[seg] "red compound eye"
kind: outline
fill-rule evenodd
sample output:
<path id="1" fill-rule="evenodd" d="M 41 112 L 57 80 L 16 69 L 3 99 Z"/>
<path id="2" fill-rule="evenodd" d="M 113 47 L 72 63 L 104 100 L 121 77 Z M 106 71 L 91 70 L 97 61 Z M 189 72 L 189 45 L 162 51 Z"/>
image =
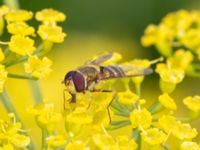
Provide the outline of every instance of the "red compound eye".
<path id="1" fill-rule="evenodd" d="M 76 71 L 70 71 L 70 73 L 69 71 L 65 77 L 65 78 L 64 80 L 66 85 L 67 80 L 72 80 L 74 84 L 75 88 L 77 92 L 81 92 L 85 90 L 86 85 L 85 84 L 85 79 L 82 74 Z"/>

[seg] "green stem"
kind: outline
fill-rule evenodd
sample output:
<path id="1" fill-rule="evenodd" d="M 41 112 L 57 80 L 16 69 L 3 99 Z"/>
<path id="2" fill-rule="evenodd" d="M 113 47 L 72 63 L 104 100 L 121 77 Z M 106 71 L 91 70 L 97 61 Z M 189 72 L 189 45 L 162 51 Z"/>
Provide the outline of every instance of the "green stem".
<path id="1" fill-rule="evenodd" d="M 7 91 L 6 90 L 5 88 L 4 90 L 0 95 L 1 102 L 2 102 L 8 113 L 14 113 L 16 118 L 16 120 L 21 122 L 20 116 L 18 114 L 15 108 L 13 103 L 12 102 L 12 101 L 9 96 Z M 24 125 L 23 126 L 24 128 Z"/>
<path id="2" fill-rule="evenodd" d="M 32 81 L 30 80 L 29 82 L 31 89 L 35 104 L 41 104 L 43 99 L 42 93 L 41 90 L 39 83 L 39 81 Z"/>
<path id="3" fill-rule="evenodd" d="M 141 148 L 141 137 L 140 133 L 138 129 L 133 129 L 132 136 L 136 142 L 138 146 L 137 149 L 138 150 L 142 149 Z"/>
<path id="4" fill-rule="evenodd" d="M 115 112 L 114 114 L 120 116 L 127 117 L 131 114 L 128 112 Z"/>
<path id="5" fill-rule="evenodd" d="M 136 92 L 136 93 L 140 98 L 141 94 L 141 84 L 135 84 Z"/>
<path id="6" fill-rule="evenodd" d="M 130 121 L 128 120 L 124 120 L 122 121 L 113 121 L 112 120 L 111 125 L 115 126 L 122 125 L 130 125 Z"/>
<path id="7" fill-rule="evenodd" d="M 157 101 L 153 103 L 148 109 L 151 113 L 151 114 L 155 114 L 160 112 L 165 108 L 159 103 L 161 102 Z"/>
<path id="8" fill-rule="evenodd" d="M 3 0 L 3 1 L 9 8 L 14 9 L 19 9 L 19 4 L 18 0 Z"/>
<path id="9" fill-rule="evenodd" d="M 16 118 L 16 121 L 20 122 L 22 124 L 22 128 L 25 130 L 26 130 L 25 126 L 22 121 L 14 106 L 14 104 L 12 102 L 11 98 L 10 98 L 8 93 L 5 88 L 4 90 L 0 95 L 1 102 L 2 102 L 4 106 L 8 113 L 14 113 Z M 29 146 L 30 150 L 35 150 L 35 146 L 31 135 L 27 134 L 30 138 L 31 142 L 30 140 L 30 144 Z"/>
<path id="10" fill-rule="evenodd" d="M 113 102 L 111 106 L 113 107 L 111 108 L 113 108 L 118 111 L 115 113 L 120 113 L 126 115 L 126 116 L 129 115 L 130 112 L 129 111 L 126 107 L 119 103 L 117 99 L 115 102 Z"/>
<path id="11" fill-rule="evenodd" d="M 38 80 L 38 78 L 32 77 L 27 75 L 23 75 L 11 73 L 8 73 L 8 77 L 10 78 L 21 79 L 36 80 Z"/>
<path id="12" fill-rule="evenodd" d="M 45 129 L 41 129 L 42 131 L 42 141 L 41 145 L 42 143 L 41 148 L 42 150 L 47 148 L 46 139 L 46 138 L 48 134 L 47 130 Z"/>
<path id="13" fill-rule="evenodd" d="M 7 68 L 12 66 L 16 64 L 22 63 L 28 60 L 29 57 L 28 56 L 25 56 L 21 57 L 17 59 L 12 60 L 9 62 L 4 63 L 5 67 Z M 43 45 L 41 43 L 40 47 L 39 45 L 36 51 L 35 51 L 33 55 L 42 56 L 43 56 L 49 51 L 45 51 L 45 53 L 41 51 L 43 49 Z"/>
<path id="14" fill-rule="evenodd" d="M 189 116 L 187 117 L 179 117 L 176 119 L 183 122 L 187 122 L 185 123 L 190 122 L 191 122 L 199 118 L 200 113 L 198 112 L 193 112 L 191 111 Z"/>
<path id="15" fill-rule="evenodd" d="M 111 126 L 110 126 L 106 129 L 111 130 L 118 129 L 124 127 L 128 125 L 130 125 L 130 121 L 129 120 L 125 120 L 123 121 L 117 121 L 111 122 Z"/>
<path id="16" fill-rule="evenodd" d="M 9 54 L 9 49 L 10 48 L 6 47 L 3 52 L 5 57 L 7 57 Z"/>

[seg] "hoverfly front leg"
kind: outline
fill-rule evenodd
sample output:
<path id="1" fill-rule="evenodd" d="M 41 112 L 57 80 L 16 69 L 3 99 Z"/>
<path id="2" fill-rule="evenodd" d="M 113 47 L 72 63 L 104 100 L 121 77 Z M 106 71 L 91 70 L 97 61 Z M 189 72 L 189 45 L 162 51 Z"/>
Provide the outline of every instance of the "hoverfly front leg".
<path id="1" fill-rule="evenodd" d="M 66 110 L 66 102 L 67 100 L 66 99 L 65 92 L 69 90 L 65 89 L 63 91 L 63 95 L 64 103 L 63 101 L 64 105 L 63 103 L 64 110 Z M 71 97 L 70 103 L 76 103 L 76 94 L 74 94 L 70 93 Z"/>

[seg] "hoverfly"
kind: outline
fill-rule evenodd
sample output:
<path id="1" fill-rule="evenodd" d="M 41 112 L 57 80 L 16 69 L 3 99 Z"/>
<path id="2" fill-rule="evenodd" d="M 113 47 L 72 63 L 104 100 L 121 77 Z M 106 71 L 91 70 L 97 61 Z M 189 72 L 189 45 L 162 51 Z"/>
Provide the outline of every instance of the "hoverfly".
<path id="1" fill-rule="evenodd" d="M 107 90 L 103 90 L 95 89 L 95 84 L 98 84 L 99 81 L 117 78 L 132 77 L 139 76 L 143 76 L 151 74 L 154 71 L 150 68 L 147 68 L 134 66 L 131 64 L 126 63 L 117 65 L 108 65 L 106 66 L 100 65 L 113 57 L 113 53 L 108 53 L 106 54 L 101 56 L 93 60 L 88 62 L 84 65 L 80 67 L 75 70 L 70 71 L 66 74 L 62 83 L 64 83 L 66 87 L 64 91 L 64 95 L 65 95 L 65 91 L 67 91 L 71 94 L 71 98 L 70 103 L 75 103 L 76 101 L 76 94 L 79 93 L 85 93 L 86 91 L 95 92 L 111 92 L 113 91 Z M 64 98 L 64 110 L 65 108 L 65 97 Z"/>

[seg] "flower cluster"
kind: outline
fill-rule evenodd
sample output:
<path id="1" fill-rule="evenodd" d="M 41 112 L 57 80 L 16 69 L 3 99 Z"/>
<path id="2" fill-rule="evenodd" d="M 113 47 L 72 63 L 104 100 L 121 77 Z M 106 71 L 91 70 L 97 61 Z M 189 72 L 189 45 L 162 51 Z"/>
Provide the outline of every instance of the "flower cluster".
<path id="1" fill-rule="evenodd" d="M 108 92 L 91 92 L 89 88 L 83 93 L 76 93 L 76 103 L 70 102 L 70 98 L 65 93 L 64 110 L 57 110 L 55 106 L 46 100 L 37 100 L 34 105 L 27 109 L 28 115 L 34 116 L 36 124 L 41 130 L 41 144 L 40 148 L 43 150 L 55 150 L 59 149 L 72 150 L 117 150 L 156 149 L 156 150 L 176 148 L 182 150 L 200 150 L 200 145 L 197 141 L 199 131 L 191 126 L 190 121 L 199 117 L 200 113 L 200 96 L 196 95 L 183 98 L 183 103 L 193 115 L 182 118 L 174 115 L 178 107 L 171 93 L 175 91 L 177 84 L 181 83 L 186 75 L 196 76 L 200 77 L 197 71 L 198 63 L 196 58 L 200 59 L 200 45 L 198 31 L 200 28 L 200 23 L 198 19 L 200 15 L 198 11 L 189 12 L 184 10 L 180 11 L 167 15 L 158 26 L 152 24 L 146 29 L 145 34 L 142 38 L 142 44 L 145 46 L 155 45 L 159 52 L 166 58 L 166 62 L 159 62 L 164 60 L 163 57 L 154 60 L 142 59 L 136 59 L 123 63 L 119 63 L 122 57 L 119 53 L 113 53 L 109 55 L 110 59 L 102 63 L 103 66 L 111 65 L 107 77 L 111 74 L 115 77 L 120 74 L 121 76 L 128 77 L 115 80 L 102 81 L 96 85 L 96 89 L 104 90 Z M 62 43 L 66 35 L 58 24 L 66 19 L 65 14 L 50 8 L 36 12 L 35 19 L 41 23 L 37 29 L 26 23 L 35 16 L 31 11 L 16 9 L 11 9 L 6 6 L 0 6 L 0 36 L 3 36 L 3 32 L 5 27 L 10 35 L 8 42 L 0 41 L 0 99 L 3 104 L 9 113 L 9 121 L 0 120 L 0 150 L 28 149 L 33 150 L 35 149 L 33 140 L 24 126 L 8 94 L 4 88 L 4 84 L 8 77 L 15 78 L 34 80 L 45 77 L 50 74 L 52 61 L 44 55 L 52 48 L 54 43 Z M 143 98 L 141 86 L 144 80 L 144 76 L 153 73 L 151 66 L 156 64 L 155 72 L 159 74 L 160 78 L 160 86 L 161 92 L 150 106 L 145 102 L 151 99 Z M 8 66 L 9 67 L 20 63 L 24 63 L 24 74 L 16 74 L 7 71 Z M 116 130 L 125 127 L 127 128 L 125 134 L 122 134 Z M 42 99 L 38 94 L 38 90 L 34 91 L 35 84 L 33 90 L 35 97 Z M 35 41 L 38 35 L 41 40 L 41 44 L 37 45 Z M 98 55 L 91 60 L 91 62 L 100 61 Z M 177 141 L 171 144 L 171 140 Z"/>
<path id="2" fill-rule="evenodd" d="M 30 143 L 30 137 L 29 137 L 24 133 L 27 131 L 24 131 L 20 128 L 22 128 L 22 124 L 20 122 L 16 122 L 15 115 L 11 113 L 8 115 L 11 121 L 8 121 L 0 120 L 0 145 L 1 145 L 0 149 L 5 150 L 3 149 L 12 150 L 19 148 L 26 148 Z"/>
<path id="3" fill-rule="evenodd" d="M 3 86 L 8 77 L 36 79 L 43 78 L 49 75 L 52 70 L 51 69 L 52 61 L 44 55 L 52 49 L 53 43 L 62 43 L 66 34 L 63 32 L 61 27 L 57 25 L 57 22 L 61 22 L 65 20 L 65 15 L 58 11 L 51 9 L 46 9 L 36 12 L 35 18 L 42 23 L 37 30 L 26 22 L 34 18 L 34 14 L 30 11 L 18 9 L 11 9 L 4 5 L 0 7 L 0 19 L 2 20 L 1 25 L 0 32 L 2 37 L 5 26 L 10 36 L 10 41 L 5 42 L 0 40 L 0 63 L 1 61 L 0 68 L 0 91 L 3 92 Z M 22 62 L 24 62 L 24 73 L 18 74 L 8 73 L 5 68 L 9 67 Z M 34 43 L 37 37 L 37 33 L 41 38 L 41 44 L 37 45 Z"/>

